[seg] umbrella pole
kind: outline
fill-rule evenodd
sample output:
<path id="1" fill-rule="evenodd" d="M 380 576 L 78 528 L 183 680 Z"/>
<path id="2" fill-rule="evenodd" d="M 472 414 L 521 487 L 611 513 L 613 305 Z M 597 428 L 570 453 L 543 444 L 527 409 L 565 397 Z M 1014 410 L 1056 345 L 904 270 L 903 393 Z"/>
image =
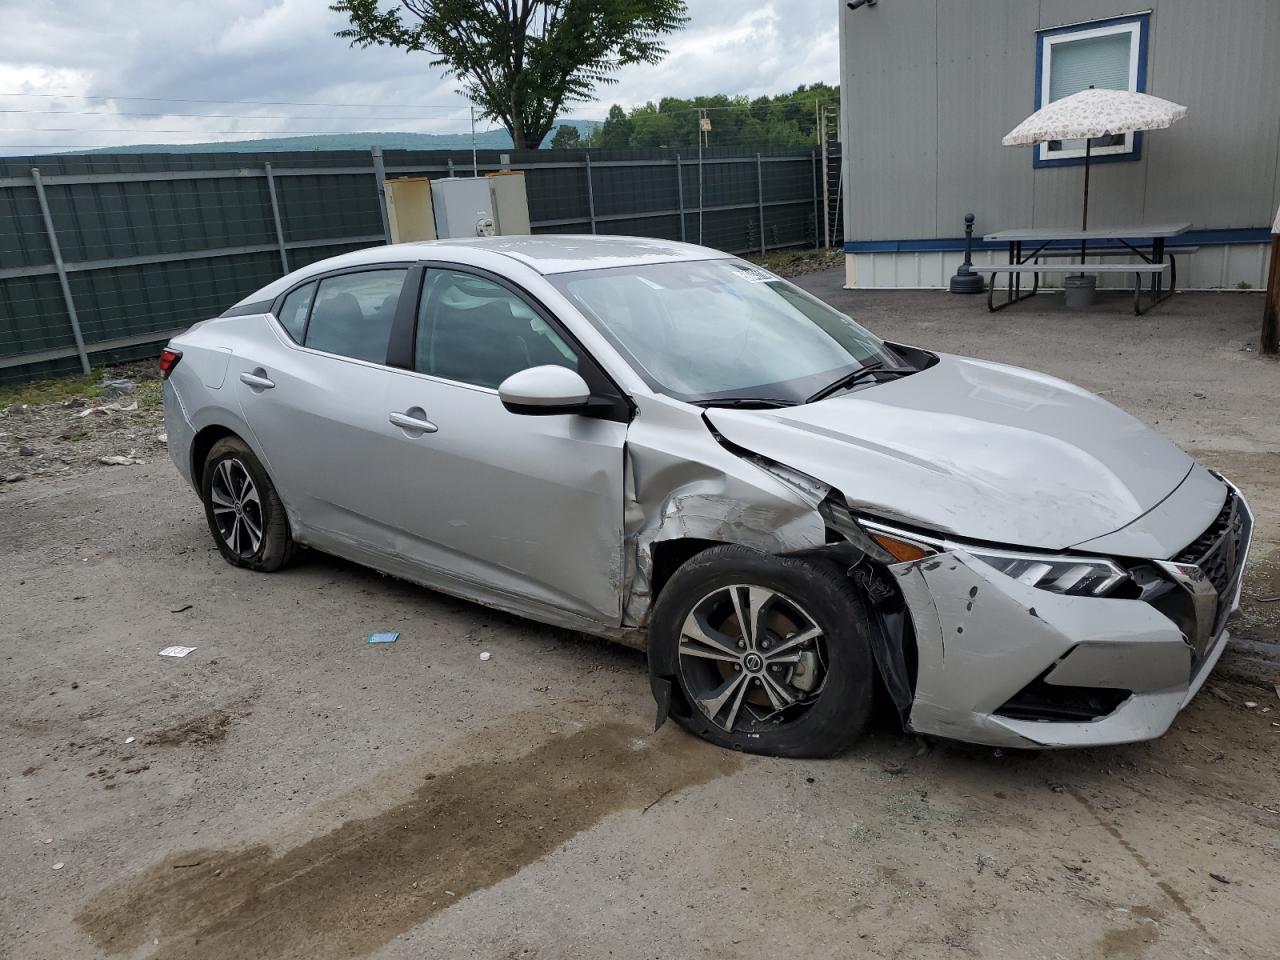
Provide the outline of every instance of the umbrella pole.
<path id="1" fill-rule="evenodd" d="M 1084 171 L 1084 199 L 1082 221 L 1082 230 L 1087 230 L 1088 217 L 1091 149 L 1091 138 L 1086 137 L 1086 147 Z M 1082 238 L 1081 243 L 1081 266 L 1085 264 L 1087 241 Z"/>

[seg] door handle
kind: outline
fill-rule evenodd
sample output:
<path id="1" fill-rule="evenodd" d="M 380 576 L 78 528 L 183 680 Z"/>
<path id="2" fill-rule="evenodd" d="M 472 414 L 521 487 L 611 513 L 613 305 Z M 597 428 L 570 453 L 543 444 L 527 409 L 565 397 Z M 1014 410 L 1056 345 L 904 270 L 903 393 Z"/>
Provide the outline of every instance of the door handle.
<path id="1" fill-rule="evenodd" d="M 275 387 L 275 382 L 265 376 L 261 376 L 254 373 L 245 372 L 240 374 L 239 378 L 241 382 L 255 389 L 270 389 Z"/>
<path id="2" fill-rule="evenodd" d="M 425 413 L 418 417 L 412 414 L 422 412 L 415 409 L 405 413 L 391 412 L 388 417 L 390 423 L 408 431 L 426 433 L 434 433 L 438 431 L 438 426 L 425 418 Z"/>

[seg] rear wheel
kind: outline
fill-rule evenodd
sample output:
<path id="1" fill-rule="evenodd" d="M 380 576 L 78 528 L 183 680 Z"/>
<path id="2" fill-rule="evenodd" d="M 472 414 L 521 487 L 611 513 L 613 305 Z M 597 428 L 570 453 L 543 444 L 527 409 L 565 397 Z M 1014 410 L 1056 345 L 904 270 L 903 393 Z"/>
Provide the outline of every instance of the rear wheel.
<path id="1" fill-rule="evenodd" d="M 674 573 L 655 604 L 650 631 L 650 663 L 656 694 L 663 682 L 675 684 L 670 713 L 683 727 L 713 743 L 750 752 L 792 757 L 832 756 L 851 746 L 864 731 L 872 702 L 874 669 L 869 640 L 870 620 L 860 595 L 839 568 L 810 560 L 772 556 L 738 546 L 722 546 L 699 554 Z"/>
<path id="2" fill-rule="evenodd" d="M 231 564 L 264 572 L 274 572 L 289 563 L 296 550 L 284 508 L 274 487 L 258 459 L 239 437 L 229 436 L 218 440 L 211 449 L 203 468 L 201 488 L 210 532 L 224 558 Z"/>

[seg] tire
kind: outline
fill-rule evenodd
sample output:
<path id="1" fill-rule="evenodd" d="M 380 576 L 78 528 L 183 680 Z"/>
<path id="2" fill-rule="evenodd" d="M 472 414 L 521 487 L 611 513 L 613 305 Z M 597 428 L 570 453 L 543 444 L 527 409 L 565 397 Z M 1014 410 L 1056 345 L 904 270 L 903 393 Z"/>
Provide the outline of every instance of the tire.
<path id="1" fill-rule="evenodd" d="M 239 437 L 229 436 L 217 441 L 211 449 L 202 470 L 201 491 L 210 532 L 224 559 L 232 565 L 262 572 L 273 572 L 290 564 L 296 552 L 285 509 L 268 475 L 250 448 Z"/>
<path id="2" fill-rule="evenodd" d="M 732 544 L 700 552 L 675 572 L 655 602 L 648 635 L 651 684 L 660 705 L 669 698 L 671 715 L 686 730 L 717 745 L 745 752 L 792 758 L 831 757 L 851 747 L 864 732 L 873 703 L 875 667 L 870 642 L 871 619 L 861 595 L 839 567 L 809 560 L 775 556 Z M 753 639 L 742 636 L 741 619 L 765 624 Z"/>

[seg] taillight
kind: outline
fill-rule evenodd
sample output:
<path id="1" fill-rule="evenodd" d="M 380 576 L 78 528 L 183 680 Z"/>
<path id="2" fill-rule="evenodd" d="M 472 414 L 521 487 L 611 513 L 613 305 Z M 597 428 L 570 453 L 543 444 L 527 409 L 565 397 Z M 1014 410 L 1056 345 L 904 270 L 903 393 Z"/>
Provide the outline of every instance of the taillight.
<path id="1" fill-rule="evenodd" d="M 181 359 L 182 355 L 181 351 L 165 348 L 160 355 L 159 362 L 160 373 L 164 379 L 168 379 L 173 370 Z"/>

